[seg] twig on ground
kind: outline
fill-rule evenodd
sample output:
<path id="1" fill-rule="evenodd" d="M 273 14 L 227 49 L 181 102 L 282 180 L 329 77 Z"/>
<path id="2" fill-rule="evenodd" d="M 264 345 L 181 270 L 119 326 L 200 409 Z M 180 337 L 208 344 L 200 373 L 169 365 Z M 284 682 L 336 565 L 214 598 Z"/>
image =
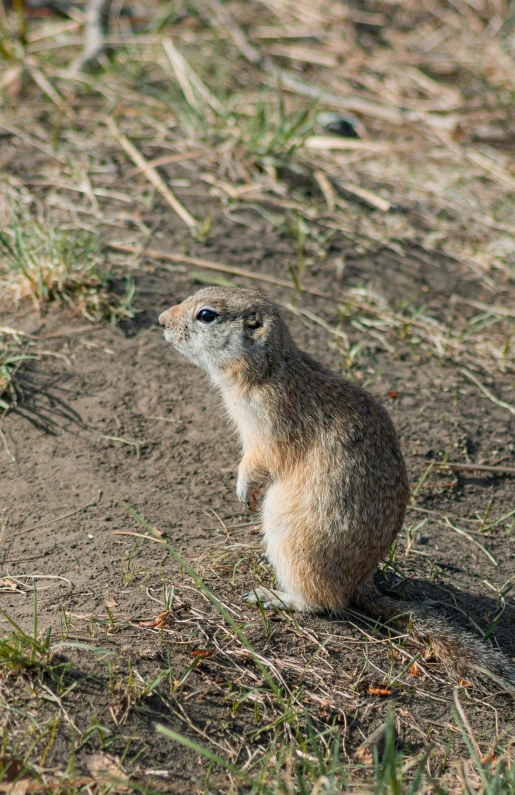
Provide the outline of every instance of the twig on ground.
<path id="1" fill-rule="evenodd" d="M 200 109 L 199 102 L 192 89 L 195 89 L 200 96 L 216 113 L 221 114 L 225 113 L 223 107 L 217 99 L 200 79 L 181 53 L 176 48 L 168 37 L 167 38 L 163 40 L 163 47 L 172 68 L 184 94 L 187 100 L 192 107 L 198 110 Z"/>
<path id="2" fill-rule="evenodd" d="M 14 563 L 21 562 L 26 562 L 36 560 L 41 560 L 41 553 L 37 555 L 29 557 L 25 556 L 14 558 L 7 559 L 2 561 L 1 564 L 3 566 Z"/>
<path id="3" fill-rule="evenodd" d="M 496 397 L 475 375 L 465 368 L 461 368 L 460 372 L 471 381 L 475 383 L 485 395 L 489 399 L 494 403 L 507 410 L 515 416 L 515 407 L 508 403 Z"/>
<path id="4" fill-rule="evenodd" d="M 126 439 L 122 437 L 113 436 L 109 435 L 101 435 L 100 439 L 106 439 L 104 440 L 119 442 L 135 448 L 138 459 L 140 455 L 140 447 L 145 447 L 147 443 L 134 440 Z"/>
<path id="5" fill-rule="evenodd" d="M 197 158 L 209 154 L 206 150 L 197 150 L 189 152 L 181 152 L 170 155 L 165 155 L 146 162 L 149 167 L 156 167 L 177 162 L 182 162 L 188 160 Z M 139 167 L 129 170 L 121 179 L 128 179 L 140 173 L 144 172 L 144 168 Z"/>
<path id="6" fill-rule="evenodd" d="M 31 337 L 31 339 L 43 340 L 47 340 L 62 337 L 68 337 L 72 335 L 89 333 L 100 330 L 104 327 L 99 324 L 95 325 L 90 323 L 88 326 L 81 326 L 77 328 L 66 328 L 58 331 L 40 335 L 37 337 Z"/>
<path id="7" fill-rule="evenodd" d="M 3 432 L 2 428 L 0 428 L 0 439 L 1 439 L 7 455 L 11 460 L 14 463 L 16 463 L 16 460 L 12 453 L 10 452 L 5 435 Z"/>
<path id="8" fill-rule="evenodd" d="M 444 517 L 445 523 L 452 529 L 459 534 L 465 537 L 472 543 L 478 547 L 488 558 L 497 568 L 498 563 L 491 553 L 480 543 L 476 540 L 467 532 L 462 529 L 457 527 L 451 523 L 448 517 Z"/>
<path id="9" fill-rule="evenodd" d="M 303 146 L 308 149 L 315 150 L 347 150 L 370 151 L 376 151 L 380 152 L 392 150 L 392 143 L 386 141 L 382 142 L 366 140 L 341 138 L 334 136 L 311 136 L 305 139 Z"/>
<path id="10" fill-rule="evenodd" d="M 331 182 L 336 189 L 344 193 L 348 193 L 359 198 L 365 203 L 369 205 L 373 208 L 379 209 L 383 212 L 388 212 L 391 208 L 391 203 L 383 197 L 358 185 L 346 181 L 342 181 L 332 178 Z"/>
<path id="11" fill-rule="evenodd" d="M 106 120 L 107 127 L 113 136 L 139 169 L 142 171 L 149 181 L 161 194 L 168 204 L 194 233 L 198 230 L 198 222 L 179 201 L 157 172 L 139 151 L 120 131 L 116 123 L 112 117 L 108 117 Z"/>
<path id="12" fill-rule="evenodd" d="M 350 348 L 349 339 L 347 333 L 341 329 L 331 325 L 314 313 L 305 309 L 300 309 L 294 306 L 290 303 L 282 302 L 278 302 L 287 310 L 298 316 L 304 316 L 323 328 L 329 333 L 343 339 L 347 348 Z"/>
<path id="13" fill-rule="evenodd" d="M 153 259 L 162 260 L 179 263 L 225 273 L 264 282 L 310 294 L 315 296 L 334 301 L 335 297 L 317 290 L 301 287 L 297 287 L 291 282 L 271 276 L 267 274 L 260 274 L 244 269 L 224 265 L 221 263 L 214 262 L 177 253 L 166 252 L 154 249 L 145 249 L 140 252 L 138 248 L 134 246 L 113 242 L 107 244 L 111 249 L 122 251 L 133 254 L 143 254 Z"/>
<path id="14" fill-rule="evenodd" d="M 468 719 L 461 703 L 459 699 L 459 688 L 455 686 L 454 691 L 454 702 L 458 713 L 461 719 L 463 726 L 463 728 L 467 735 L 471 743 L 474 745 L 479 756 L 481 759 L 481 751 L 477 742 L 475 738 Z"/>
<path id="15" fill-rule="evenodd" d="M 323 194 L 327 204 L 329 213 L 333 213 L 335 209 L 335 204 L 336 196 L 334 188 L 324 171 L 318 170 L 313 174 Z"/>
<path id="16" fill-rule="evenodd" d="M 515 475 L 515 468 L 513 467 L 499 465 L 495 466 L 475 464 L 439 462 L 431 461 L 425 461 L 425 464 L 433 464 L 433 466 L 441 468 L 446 468 L 458 471 L 482 471 L 503 474 L 508 474 Z"/>
<path id="17" fill-rule="evenodd" d="M 164 544 L 167 543 L 165 539 L 159 539 L 153 536 L 145 534 L 138 533 L 130 531 L 112 531 L 111 534 L 114 535 L 124 535 L 133 536 L 153 541 L 160 544 Z"/>
<path id="18" fill-rule="evenodd" d="M 15 582 L 28 589 L 35 590 L 22 581 L 21 578 L 36 580 L 56 580 L 66 582 L 73 589 L 73 583 L 69 578 L 58 575 L 48 575 L 36 573 L 18 573 L 15 575 L 9 575 L 11 579 Z"/>

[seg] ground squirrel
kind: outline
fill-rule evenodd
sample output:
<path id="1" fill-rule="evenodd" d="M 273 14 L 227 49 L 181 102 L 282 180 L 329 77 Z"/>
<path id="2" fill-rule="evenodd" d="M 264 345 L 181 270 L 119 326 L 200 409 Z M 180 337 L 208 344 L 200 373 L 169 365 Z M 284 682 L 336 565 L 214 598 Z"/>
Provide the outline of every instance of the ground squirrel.
<path id="1" fill-rule="evenodd" d="M 489 670 L 504 687 L 515 687 L 515 671 L 505 657 L 469 633 L 456 629 L 428 609 L 382 594 L 373 583 L 373 569 L 388 552 L 402 526 L 410 491 L 400 444 L 387 411 L 369 393 L 326 368 L 296 346 L 276 304 L 255 290 L 207 287 L 159 316 L 165 338 L 183 355 L 206 372 L 220 392 L 229 415 L 239 430 L 244 453 L 238 470 L 237 497 L 251 509 L 256 509 L 260 489 L 263 494 L 259 507 L 266 554 L 274 568 L 281 591 L 258 587 L 244 596 L 245 600 L 300 611 L 341 613 L 349 603 L 402 628 L 431 648 L 453 677 L 470 676 Z"/>

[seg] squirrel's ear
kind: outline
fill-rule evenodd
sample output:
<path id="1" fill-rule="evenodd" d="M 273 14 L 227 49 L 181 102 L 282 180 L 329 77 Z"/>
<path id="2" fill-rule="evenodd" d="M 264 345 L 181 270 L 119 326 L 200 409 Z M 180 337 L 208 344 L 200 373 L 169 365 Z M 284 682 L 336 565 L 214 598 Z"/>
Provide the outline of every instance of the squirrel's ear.
<path id="1" fill-rule="evenodd" d="M 253 331 L 261 327 L 262 325 L 262 319 L 260 313 L 256 310 L 248 314 L 245 320 L 245 324 L 247 328 Z"/>

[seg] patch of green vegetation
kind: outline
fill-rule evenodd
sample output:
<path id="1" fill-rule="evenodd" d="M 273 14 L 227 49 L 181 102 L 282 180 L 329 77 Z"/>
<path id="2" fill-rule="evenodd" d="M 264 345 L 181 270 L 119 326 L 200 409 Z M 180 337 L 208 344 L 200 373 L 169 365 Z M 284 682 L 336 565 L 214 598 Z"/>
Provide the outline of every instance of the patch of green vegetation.
<path id="1" fill-rule="evenodd" d="M 204 734 L 210 745 L 158 723 L 155 728 L 162 736 L 210 762 L 203 791 L 212 791 L 211 775 L 220 768 L 230 774 L 235 792 L 255 795 L 326 794 L 336 795 L 358 791 L 375 795 L 415 795 L 420 792 L 444 795 L 455 791 L 457 780 L 470 782 L 470 790 L 485 795 L 511 795 L 515 784 L 515 769 L 511 744 L 499 738 L 489 755 L 481 758 L 462 706 L 455 693 L 456 709 L 451 708 L 452 716 L 468 756 L 450 761 L 449 756 L 450 746 L 444 750 L 428 739 L 422 752 L 416 753 L 398 738 L 395 726 L 394 703 L 390 705 L 385 724 L 383 747 L 371 747 L 372 759 L 366 763 L 347 755 L 344 740 L 347 731 L 342 725 L 342 716 L 331 709 L 328 701 L 316 710 L 306 707 L 306 690 L 302 675 L 296 686 L 289 686 L 268 667 L 268 660 L 254 648 L 241 624 L 235 620 L 194 569 L 165 540 L 160 541 L 218 613 L 228 631 L 246 650 L 263 677 L 251 690 L 234 684 L 231 691 L 233 717 L 240 710 L 252 710 L 254 726 L 245 731 L 246 741 L 226 754 L 220 754 L 221 744 Z M 130 506 L 126 506 L 129 512 L 142 526 L 150 537 L 155 538 L 155 528 Z M 308 661 L 305 671 L 309 669 L 320 648 Z"/>
<path id="2" fill-rule="evenodd" d="M 40 638 L 38 621 L 37 590 L 34 590 L 34 603 L 33 626 L 32 634 L 26 633 L 6 612 L 1 611 L 11 628 L 11 631 L 0 638 L 0 671 L 8 671 L 12 677 L 24 673 L 36 673 L 42 671 L 49 673 L 53 669 L 52 662 L 53 652 L 51 646 L 51 632 L 49 628 Z"/>
<path id="3" fill-rule="evenodd" d="M 4 328 L 0 328 L 0 409 L 5 410 L 16 404 L 18 398 L 18 394 L 16 386 L 16 373 L 24 361 L 36 359 L 39 357 L 28 352 L 27 341 L 12 329 Z"/>
<path id="4" fill-rule="evenodd" d="M 44 311 L 52 302 L 67 306 L 76 314 L 80 314 L 95 323 L 105 318 L 113 324 L 124 318 L 134 318 L 133 304 L 135 292 L 134 283 L 129 274 L 126 278 L 125 294 L 121 296 L 113 292 L 111 280 L 101 266 L 101 242 L 89 232 L 79 229 L 74 230 L 60 227 L 55 220 L 45 214 L 41 216 L 32 212 L 21 200 L 8 203 L 10 219 L 0 232 L 0 294 L 20 302 L 28 300 L 40 311 Z"/>
<path id="5" fill-rule="evenodd" d="M 197 649 L 205 643 L 205 633 L 191 633 L 191 625 L 175 625 L 174 633 L 181 630 L 181 644 L 192 644 L 196 650 L 193 660 L 179 671 L 173 650 L 160 638 L 161 657 L 159 667 L 140 673 L 141 660 L 132 648 L 129 658 L 115 662 L 108 650 L 68 639 L 70 616 L 61 627 L 61 641 L 53 644 L 50 630 L 40 632 L 35 591 L 33 630 L 25 631 L 4 612 L 11 629 L 0 642 L 0 697 L 8 698 L 17 681 L 31 682 L 30 717 L 10 696 L 11 710 L 34 728 L 14 742 L 17 732 L 5 734 L 2 760 L 20 760 L 15 770 L 20 777 L 33 776 L 29 769 L 40 756 L 42 767 L 55 744 L 69 763 L 63 775 L 64 792 L 72 791 L 77 774 L 76 761 L 84 752 L 110 752 L 101 759 L 123 778 L 124 791 L 155 793 L 148 772 L 134 765 L 143 749 L 130 759 L 127 754 L 134 735 L 121 737 L 105 719 L 108 710 L 119 728 L 129 720 L 152 719 L 171 760 L 176 755 L 178 744 L 197 760 L 204 760 L 201 778 L 206 793 L 228 792 L 257 795 L 342 795 L 349 792 L 377 795 L 445 795 L 463 790 L 457 789 L 465 779 L 477 795 L 511 795 L 515 785 L 513 749 L 502 735 L 492 741 L 489 753 L 482 759 L 459 698 L 451 714 L 462 752 L 458 758 L 428 735 L 422 751 L 417 751 L 397 736 L 394 700 L 387 711 L 382 748 L 371 746 L 371 758 L 363 761 L 348 753 L 346 742 L 350 729 L 343 714 L 325 702 L 310 700 L 309 671 L 318 652 L 312 654 L 299 680 L 286 682 L 271 662 L 270 653 L 256 650 L 247 634 L 256 624 L 236 622 L 200 577 L 164 540 L 158 539 L 215 609 L 213 637 L 228 651 L 246 652 L 248 662 L 262 675 L 246 682 L 219 649 L 215 671 L 226 678 L 224 701 L 231 714 L 222 722 L 213 718 L 200 733 L 191 720 L 177 722 L 199 685 L 193 681 L 196 671 L 207 682 L 213 674 L 202 662 L 212 656 Z M 90 675 L 73 667 L 60 653 L 67 648 L 105 658 L 108 675 Z M 77 724 L 69 709 L 95 681 L 101 695 Z M 154 528 L 132 508 L 127 507 L 151 538 L 157 539 Z M 115 635 L 124 619 L 110 617 L 103 630 Z M 52 703 L 53 713 L 43 721 L 41 709 Z M 169 591 L 164 602 L 171 611 L 175 609 Z M 225 774 L 230 775 L 230 782 L 222 782 Z M 234 732 L 236 719 L 239 727 L 237 736 Z"/>
<path id="6" fill-rule="evenodd" d="M 240 116 L 237 121 L 239 137 L 239 144 L 244 146 L 250 152 L 257 156 L 259 162 L 265 165 L 279 166 L 290 159 L 308 136 L 313 134 L 315 125 L 315 117 L 311 106 L 304 107 L 290 113 L 286 110 L 283 98 L 280 93 L 276 108 L 272 107 L 270 103 L 261 98 L 256 105 L 254 113 L 249 117 Z"/>

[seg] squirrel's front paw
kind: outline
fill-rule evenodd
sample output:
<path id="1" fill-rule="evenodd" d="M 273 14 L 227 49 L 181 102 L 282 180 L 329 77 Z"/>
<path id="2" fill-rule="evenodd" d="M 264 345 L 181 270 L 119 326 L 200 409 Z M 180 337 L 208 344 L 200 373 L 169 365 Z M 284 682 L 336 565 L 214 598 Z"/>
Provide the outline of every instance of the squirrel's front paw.
<path id="1" fill-rule="evenodd" d="M 256 512 L 258 511 L 261 502 L 262 496 L 262 489 L 260 485 L 256 485 L 249 493 L 249 497 L 248 506 L 251 511 Z"/>
<path id="2" fill-rule="evenodd" d="M 252 483 L 237 484 L 237 495 L 239 500 L 248 507 L 251 511 L 256 512 L 258 509 L 261 496 L 261 486 L 258 484 L 250 482 Z"/>

